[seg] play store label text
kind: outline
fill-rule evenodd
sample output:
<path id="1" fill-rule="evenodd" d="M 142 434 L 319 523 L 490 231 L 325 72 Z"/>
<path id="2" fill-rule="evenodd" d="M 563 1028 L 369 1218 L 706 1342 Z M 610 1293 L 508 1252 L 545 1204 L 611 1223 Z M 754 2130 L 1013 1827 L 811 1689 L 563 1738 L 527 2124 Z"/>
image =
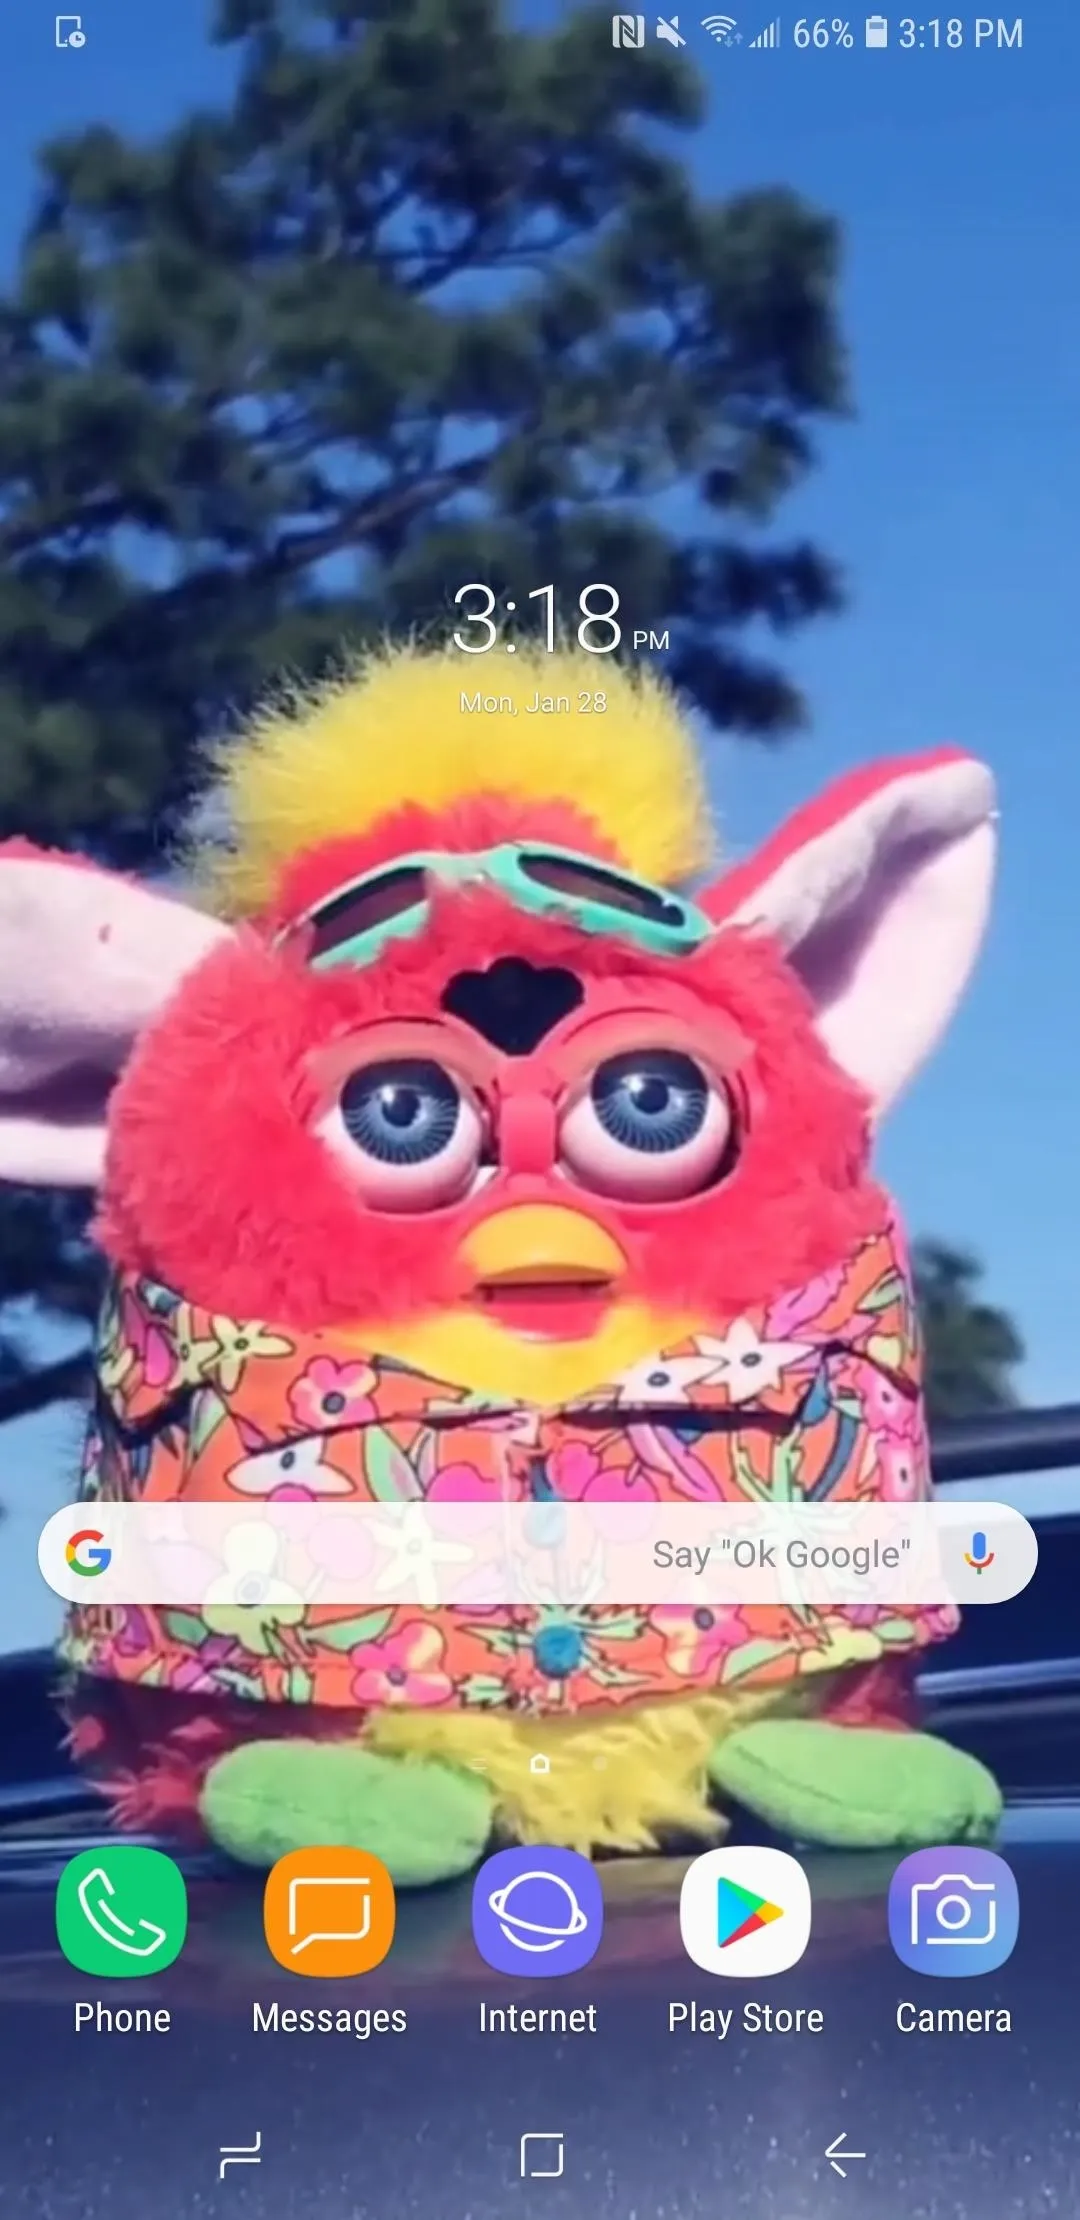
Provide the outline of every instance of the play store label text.
<path id="1" fill-rule="evenodd" d="M 723 2042 L 735 2026 L 743 2034 L 821 2034 L 824 2028 L 824 2013 L 820 2008 L 774 2006 L 756 1999 L 748 1999 L 737 2014 L 733 2007 L 706 2006 L 693 2001 L 671 2001 L 668 2006 L 668 2032 L 711 2036 Z"/>

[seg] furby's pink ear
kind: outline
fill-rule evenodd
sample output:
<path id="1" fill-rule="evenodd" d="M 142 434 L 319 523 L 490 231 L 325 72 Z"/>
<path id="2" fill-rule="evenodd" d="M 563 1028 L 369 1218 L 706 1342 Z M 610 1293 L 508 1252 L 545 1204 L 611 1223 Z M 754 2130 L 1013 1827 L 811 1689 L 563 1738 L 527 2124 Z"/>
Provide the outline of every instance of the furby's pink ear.
<path id="1" fill-rule="evenodd" d="M 978 952 L 988 915 L 996 848 L 995 788 L 988 767 L 958 750 L 944 749 L 924 756 L 891 761 L 847 777 L 790 819 L 756 856 L 727 874 L 702 899 L 716 923 L 759 927 L 775 938 L 816 1004 L 819 1031 L 835 1060 L 868 1093 L 877 1114 L 886 1109 L 935 1045 L 956 1007 Z"/>
<path id="2" fill-rule="evenodd" d="M 166 1002 L 185 974 L 229 931 L 218 921 L 137 884 L 69 857 L 38 851 L 23 840 L 0 846 L 0 1180 L 62 1186 L 96 1186 L 102 1169 L 106 1098 L 138 1034 Z"/>

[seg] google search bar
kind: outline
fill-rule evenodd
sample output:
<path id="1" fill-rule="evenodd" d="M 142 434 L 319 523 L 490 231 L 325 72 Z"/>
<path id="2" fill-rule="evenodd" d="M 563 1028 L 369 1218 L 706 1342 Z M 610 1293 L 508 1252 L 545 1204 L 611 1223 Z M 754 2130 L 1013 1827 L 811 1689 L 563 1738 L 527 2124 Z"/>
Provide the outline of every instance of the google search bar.
<path id="1" fill-rule="evenodd" d="M 1002 1603 L 1025 1589 L 1039 1560 L 1036 1534 L 1021 1513 L 1000 1503 L 828 1504 L 501 1501 L 485 1502 L 89 1503 L 53 1514 L 41 1534 L 37 1561 L 47 1585 L 71 1604 L 237 1607 L 410 1604 L 424 1608 L 776 1604 L 932 1606 Z"/>

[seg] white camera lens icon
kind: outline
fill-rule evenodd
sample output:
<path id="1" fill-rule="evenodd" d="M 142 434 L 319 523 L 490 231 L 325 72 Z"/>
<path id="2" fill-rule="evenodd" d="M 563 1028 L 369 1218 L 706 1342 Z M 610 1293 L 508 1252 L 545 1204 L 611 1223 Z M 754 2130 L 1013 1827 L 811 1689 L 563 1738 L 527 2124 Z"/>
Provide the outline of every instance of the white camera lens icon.
<path id="1" fill-rule="evenodd" d="M 1019 1897 L 1015 1876 L 1006 1860 L 992 1850 L 970 1844 L 922 1850 L 908 1855 L 896 1869 L 889 1887 L 888 1918 L 890 1941 L 899 1960 L 919 1974 L 952 1979 L 990 1974 L 1010 1958 L 1019 1935 Z"/>
<path id="2" fill-rule="evenodd" d="M 994 1942 L 997 1931 L 997 1891 L 993 1881 L 979 1882 L 959 1873 L 939 1876 L 933 1883 L 914 1884 L 911 1891 L 911 1941 L 913 1946 L 956 1946 L 986 1947 Z"/>

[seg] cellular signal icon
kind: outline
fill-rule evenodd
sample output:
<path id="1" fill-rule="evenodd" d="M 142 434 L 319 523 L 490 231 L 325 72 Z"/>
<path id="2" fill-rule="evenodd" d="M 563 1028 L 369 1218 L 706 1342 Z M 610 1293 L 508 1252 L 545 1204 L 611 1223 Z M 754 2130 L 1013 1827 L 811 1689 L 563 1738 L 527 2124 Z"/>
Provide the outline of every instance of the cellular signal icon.
<path id="1" fill-rule="evenodd" d="M 781 18 L 776 18 L 759 34 L 749 42 L 751 49 L 757 49 L 778 48 L 781 42 Z"/>
<path id="2" fill-rule="evenodd" d="M 717 43 L 731 45 L 732 35 L 736 29 L 736 19 L 720 13 L 701 19 L 701 25 Z"/>

